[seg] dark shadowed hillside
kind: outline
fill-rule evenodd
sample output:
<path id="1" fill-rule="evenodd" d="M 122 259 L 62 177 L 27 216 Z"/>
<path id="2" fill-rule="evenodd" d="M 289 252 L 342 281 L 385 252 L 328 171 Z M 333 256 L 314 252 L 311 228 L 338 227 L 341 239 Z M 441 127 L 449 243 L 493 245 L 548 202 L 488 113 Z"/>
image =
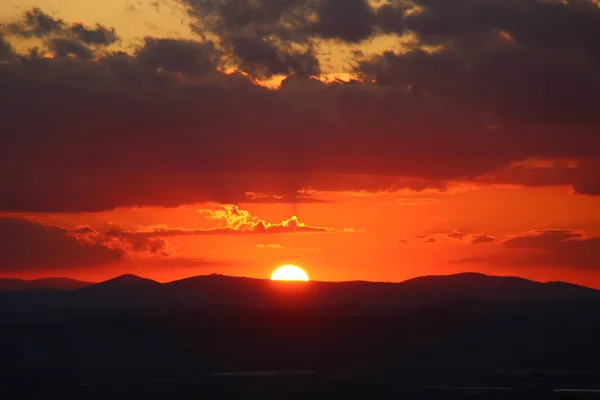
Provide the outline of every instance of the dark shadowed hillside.
<path id="1" fill-rule="evenodd" d="M 66 278 L 45 278 L 33 280 L 29 280 L 5 278 L 0 278 L 0 292 L 17 291 L 36 289 L 52 289 L 71 290 L 83 288 L 95 284 L 91 282 L 80 281 Z"/>
<path id="2" fill-rule="evenodd" d="M 275 307 L 329 307 L 352 306 L 364 308 L 422 305 L 458 300 L 504 301 L 512 302 L 530 301 L 577 301 L 600 300 L 600 291 L 580 286 L 560 282 L 540 283 L 514 277 L 497 277 L 471 273 L 444 276 L 430 276 L 412 279 L 400 283 L 348 282 L 276 282 L 268 280 L 232 277 L 220 275 L 200 276 L 163 284 L 133 275 L 125 275 L 103 282 L 75 290 L 27 290 L 4 292 L 0 298 L 0 306 L 6 309 L 12 308 L 110 306 L 139 306 L 177 303 L 192 306 L 209 306 Z"/>
<path id="3" fill-rule="evenodd" d="M 348 282 L 282 282 L 215 275 L 191 278 L 163 284 L 129 274 L 76 290 L 39 289 L 0 293 L 0 371 L 7 380 L 10 399 L 51 398 L 141 399 L 192 398 L 228 393 L 231 398 L 465 398 L 567 398 L 552 391 L 558 388 L 600 388 L 598 360 L 600 356 L 600 296 L 597 290 L 558 282 L 544 284 L 513 277 L 493 277 L 473 273 L 448 276 L 429 276 L 398 283 Z"/>

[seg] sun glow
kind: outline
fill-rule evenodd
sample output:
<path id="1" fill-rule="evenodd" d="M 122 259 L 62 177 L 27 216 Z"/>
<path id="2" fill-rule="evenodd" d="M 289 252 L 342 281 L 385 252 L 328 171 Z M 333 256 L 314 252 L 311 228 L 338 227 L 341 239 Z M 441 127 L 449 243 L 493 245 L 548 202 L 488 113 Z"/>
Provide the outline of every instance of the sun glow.
<path id="1" fill-rule="evenodd" d="M 293 265 L 286 265 L 278 268 L 272 273 L 270 279 L 276 281 L 309 281 L 309 278 L 306 272 L 297 266 Z"/>

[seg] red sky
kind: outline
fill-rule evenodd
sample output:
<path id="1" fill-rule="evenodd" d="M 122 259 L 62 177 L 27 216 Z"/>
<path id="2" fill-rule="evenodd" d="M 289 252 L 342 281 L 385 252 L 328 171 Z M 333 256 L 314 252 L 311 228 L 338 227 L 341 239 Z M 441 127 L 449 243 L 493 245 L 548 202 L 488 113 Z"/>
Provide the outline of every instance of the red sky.
<path id="1" fill-rule="evenodd" d="M 594 1 L 500 1 L 414 2 L 346 0 L 320 0 L 302 8 L 300 2 L 226 0 L 107 3 L 113 12 L 93 12 L 72 1 L 58 0 L 18 7 L 10 2 L 0 8 L 0 143 L 0 276 L 32 278 L 58 276 L 97 281 L 128 272 L 163 281 L 211 273 L 267 278 L 279 264 L 297 263 L 315 280 L 401 281 L 415 276 L 473 271 L 499 275 L 516 275 L 540 281 L 562 280 L 600 288 L 600 53 L 600 10 Z"/>

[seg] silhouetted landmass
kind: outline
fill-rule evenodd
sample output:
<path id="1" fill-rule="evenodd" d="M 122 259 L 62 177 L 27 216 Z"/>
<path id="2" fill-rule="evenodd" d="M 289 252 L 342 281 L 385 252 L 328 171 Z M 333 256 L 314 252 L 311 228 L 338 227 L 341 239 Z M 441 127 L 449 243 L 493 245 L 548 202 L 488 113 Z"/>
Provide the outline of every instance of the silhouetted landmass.
<path id="1" fill-rule="evenodd" d="M 112 306 L 131 306 L 154 305 L 176 302 L 188 305 L 199 306 L 288 307 L 330 307 L 334 306 L 381 307 L 429 304 L 458 299 L 474 299 L 492 301 L 565 301 L 600 300 L 600 291 L 563 282 L 539 283 L 515 277 L 497 277 L 471 273 L 453 275 L 420 277 L 399 283 L 351 282 L 275 282 L 268 280 L 233 277 L 218 275 L 200 276 L 163 284 L 133 275 L 125 275 L 77 290 L 65 291 L 25 291 L 5 294 L 0 299 L 0 307 L 11 308 Z"/>
<path id="2" fill-rule="evenodd" d="M 594 392 L 555 391 L 562 389 L 600 389 L 600 299 L 596 290 L 562 283 L 541 284 L 517 278 L 500 278 L 474 274 L 462 274 L 445 277 L 424 277 L 397 284 L 359 282 L 302 284 L 220 276 L 197 277 L 164 284 L 129 275 L 77 290 L 43 290 L 3 293 L 0 321 L 0 376 L 9 399 L 59 398 L 64 399 L 264 398 L 279 399 L 477 398 L 594 398 Z M 31 299 L 25 307 L 14 303 Z"/>
<path id="3" fill-rule="evenodd" d="M 80 281 L 66 278 L 45 278 L 33 280 L 28 280 L 8 278 L 0 278 L 0 292 L 29 290 L 34 289 L 52 289 L 71 290 L 83 288 L 95 284 L 91 282 Z"/>

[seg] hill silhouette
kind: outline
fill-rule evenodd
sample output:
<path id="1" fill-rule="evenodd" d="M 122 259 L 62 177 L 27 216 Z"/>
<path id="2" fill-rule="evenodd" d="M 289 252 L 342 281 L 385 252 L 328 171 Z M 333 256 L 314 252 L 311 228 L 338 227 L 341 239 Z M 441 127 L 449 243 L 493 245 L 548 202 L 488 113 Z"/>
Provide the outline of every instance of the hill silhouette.
<path id="1" fill-rule="evenodd" d="M 34 289 L 49 289 L 72 290 L 83 288 L 95 284 L 92 282 L 82 281 L 66 278 L 44 278 L 32 280 L 28 280 L 11 278 L 0 278 L 0 292 L 29 290 Z"/>
<path id="2" fill-rule="evenodd" d="M 163 284 L 130 274 L 75 290 L 43 289 L 1 292 L 0 297 L 0 370 L 10 385 L 8 398 L 48 398 L 48 393 L 58 393 L 51 398 L 198 398 L 199 393 L 209 398 L 333 398 L 332 392 L 344 398 L 398 398 L 404 392 L 407 398 L 471 398 L 473 388 L 488 388 L 479 398 L 512 398 L 522 390 L 527 398 L 549 398 L 546 391 L 557 388 L 600 388 L 600 344 L 600 291 L 560 282 L 541 283 L 515 277 L 497 277 L 470 273 L 445 276 L 427 276 L 396 283 L 358 282 L 284 282 L 217 275 L 199 276 Z M 498 386 L 511 388 L 505 397 L 490 396 Z M 544 392 L 538 397 L 528 397 L 533 384 Z M 221 396 L 224 390 L 233 390 L 230 396 Z M 590 380 L 579 378 L 592 371 Z M 560 371 L 548 375 L 543 370 Z"/>
<path id="3" fill-rule="evenodd" d="M 162 298 L 161 284 L 156 281 L 144 278 L 131 274 L 126 274 L 81 289 L 68 294 L 68 296 L 63 298 L 64 303 L 61 305 L 72 306 L 140 306 L 160 303 Z"/>
<path id="4" fill-rule="evenodd" d="M 0 301 L 0 306 L 9 307 L 20 304 L 33 307 L 130 306 L 156 305 L 170 303 L 178 303 L 193 306 L 289 307 L 320 307 L 343 306 L 378 307 L 424 305 L 459 300 L 502 301 L 577 301 L 600 300 L 600 291 L 581 286 L 561 282 L 541 283 L 516 277 L 501 277 L 472 273 L 463 273 L 454 275 L 420 277 L 398 283 L 368 282 L 361 281 L 345 282 L 274 282 L 269 280 L 213 275 L 194 277 L 162 284 L 152 280 L 133 275 L 124 275 L 102 282 L 73 290 L 31 290 L 27 288 L 15 293 L 14 289 L 5 290 Z M 49 280 L 46 289 L 56 289 L 55 281 Z"/>
<path id="5" fill-rule="evenodd" d="M 113 278 L 96 284 L 91 286 L 98 288 L 101 287 L 112 287 L 135 286 L 152 286 L 160 283 L 150 279 L 145 278 L 132 274 L 124 274 Z"/>

